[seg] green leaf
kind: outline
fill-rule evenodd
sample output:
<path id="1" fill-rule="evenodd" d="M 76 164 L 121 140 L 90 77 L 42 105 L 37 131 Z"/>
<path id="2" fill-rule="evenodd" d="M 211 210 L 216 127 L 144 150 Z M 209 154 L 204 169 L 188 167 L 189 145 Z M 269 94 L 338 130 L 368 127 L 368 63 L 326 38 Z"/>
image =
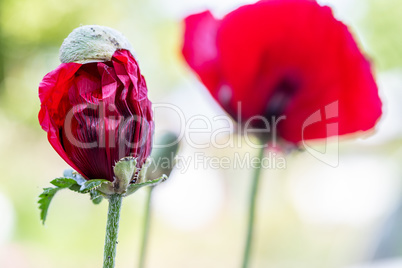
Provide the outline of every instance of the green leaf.
<path id="1" fill-rule="evenodd" d="M 74 179 L 70 178 L 66 178 L 60 177 L 62 178 L 57 178 L 51 181 L 50 183 L 57 187 L 62 188 L 68 188 L 77 183 Z"/>
<path id="2" fill-rule="evenodd" d="M 109 183 L 109 181 L 108 180 L 100 179 L 93 179 L 95 180 L 84 181 L 86 182 L 81 185 L 80 185 L 76 183 L 68 187 L 70 190 L 83 194 L 89 193 L 98 188 L 103 184 L 105 183 Z"/>
<path id="3" fill-rule="evenodd" d="M 39 206 L 40 212 L 41 210 L 40 217 L 41 219 L 43 224 L 45 224 L 45 222 L 47 215 L 48 209 L 51 201 L 58 190 L 63 189 L 61 188 L 45 188 L 42 190 L 44 190 L 42 194 L 39 195 L 39 199 L 38 204 L 39 202 Z"/>
<path id="4" fill-rule="evenodd" d="M 134 184 L 130 184 L 124 196 L 127 196 L 132 194 L 138 190 L 139 189 L 145 186 L 155 186 L 161 183 L 162 182 L 166 181 L 168 177 L 165 175 L 164 175 L 160 177 L 160 178 L 144 182 L 145 183 Z"/>
<path id="5" fill-rule="evenodd" d="M 82 193 L 84 193 L 80 191 L 81 187 L 80 185 L 76 184 L 75 184 L 71 186 L 70 185 L 69 189 L 75 192 Z"/>
<path id="6" fill-rule="evenodd" d="M 46 219 L 50 203 L 53 198 L 58 191 L 62 189 L 68 188 L 73 191 L 84 194 L 90 192 L 92 200 L 94 204 L 98 204 L 102 201 L 103 197 L 96 189 L 104 183 L 109 182 L 108 180 L 96 179 L 87 181 L 83 178 L 77 173 L 68 171 L 63 172 L 66 177 L 57 178 L 51 181 L 50 183 L 57 187 L 44 188 L 42 193 L 39 196 L 39 201 L 40 217 L 44 225 Z"/>
<path id="7" fill-rule="evenodd" d="M 53 188 L 52 187 L 46 188 L 44 188 L 44 192 L 39 195 L 39 208 L 41 212 L 40 215 L 42 222 L 44 225 L 46 219 L 49 206 L 55 194 L 61 189 L 73 187 L 74 185 L 78 186 L 76 181 L 74 179 L 62 177 L 61 178 L 57 178 L 51 181 L 51 185 L 52 184 L 57 187 Z"/>
<path id="8" fill-rule="evenodd" d="M 104 183 L 110 182 L 108 180 L 102 179 L 96 179 L 87 181 L 81 186 L 80 191 L 80 192 L 87 193 L 98 188 L 99 187 Z"/>
<path id="9" fill-rule="evenodd" d="M 101 203 L 101 202 L 103 199 L 102 195 L 97 191 L 96 190 L 92 190 L 91 192 L 90 190 L 90 194 L 92 202 L 97 205 L 97 204 Z"/>

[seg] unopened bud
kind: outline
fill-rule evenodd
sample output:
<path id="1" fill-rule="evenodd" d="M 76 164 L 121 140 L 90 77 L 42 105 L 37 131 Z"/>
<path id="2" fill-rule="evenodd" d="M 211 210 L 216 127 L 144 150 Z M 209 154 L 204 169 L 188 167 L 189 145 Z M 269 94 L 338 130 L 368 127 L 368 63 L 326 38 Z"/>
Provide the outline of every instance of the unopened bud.
<path id="1" fill-rule="evenodd" d="M 77 28 L 72 31 L 64 41 L 60 49 L 60 62 L 65 63 L 73 62 L 80 63 L 97 62 L 110 61 L 115 51 L 121 49 L 129 50 L 133 55 L 135 57 L 131 44 L 128 41 L 123 34 L 111 28 L 103 26 L 93 25 L 86 25 Z"/>

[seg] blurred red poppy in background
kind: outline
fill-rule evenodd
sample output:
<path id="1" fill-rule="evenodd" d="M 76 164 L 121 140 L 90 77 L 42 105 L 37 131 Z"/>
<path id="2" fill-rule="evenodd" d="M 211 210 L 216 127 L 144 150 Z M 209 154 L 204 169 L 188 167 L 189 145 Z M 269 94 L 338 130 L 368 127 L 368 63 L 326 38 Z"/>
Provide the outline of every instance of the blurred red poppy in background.
<path id="1" fill-rule="evenodd" d="M 147 96 L 147 89 L 145 79 L 141 74 L 137 62 L 128 50 L 117 50 L 110 61 L 81 64 L 77 63 L 64 63 L 44 77 L 39 87 L 39 95 L 41 103 L 41 109 L 39 113 L 40 126 L 47 132 L 49 142 L 61 157 L 73 168 L 88 179 L 105 179 L 113 181 L 113 165 L 123 157 L 130 156 L 137 157 L 137 167 L 141 166 L 150 154 L 152 138 L 154 127 L 150 102 Z"/>
<path id="2" fill-rule="evenodd" d="M 208 11 L 190 16 L 185 19 L 185 31 L 183 49 L 183 54 L 188 64 L 198 75 L 211 94 L 230 115 L 238 121 L 244 121 L 257 116 L 269 119 L 273 117 L 286 116 L 277 124 L 279 137 L 297 145 L 301 140 L 320 139 L 335 135 L 340 135 L 373 129 L 381 114 L 381 102 L 369 62 L 362 53 L 348 29 L 343 23 L 335 19 L 330 8 L 311 0 L 265 0 L 249 5 L 243 6 L 228 14 L 222 19 L 217 19 Z M 327 132 L 326 123 L 320 115 L 323 110 L 325 119 L 335 118 L 338 123 L 338 130 L 332 133 Z"/>

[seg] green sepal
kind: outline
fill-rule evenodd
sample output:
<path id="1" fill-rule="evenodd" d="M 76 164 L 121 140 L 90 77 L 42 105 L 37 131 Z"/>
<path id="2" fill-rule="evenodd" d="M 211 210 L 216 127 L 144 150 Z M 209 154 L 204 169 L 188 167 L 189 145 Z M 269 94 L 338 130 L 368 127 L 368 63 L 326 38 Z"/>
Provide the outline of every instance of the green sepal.
<path id="1" fill-rule="evenodd" d="M 139 189 L 145 186 L 155 186 L 167 180 L 168 177 L 166 175 L 162 175 L 160 178 L 152 180 L 137 184 L 130 184 L 124 196 L 127 196 L 132 194 L 138 190 Z"/>
<path id="2" fill-rule="evenodd" d="M 133 179 L 135 172 L 136 174 L 137 166 L 136 168 L 137 163 L 137 159 L 133 157 L 124 157 L 118 161 L 113 168 L 114 172 L 113 191 L 116 193 L 121 194 L 125 192 L 128 186 Z"/>
<path id="3" fill-rule="evenodd" d="M 147 170 L 150 165 L 152 161 L 149 157 L 142 166 L 138 174 L 138 184 L 145 182 L 146 182 L 146 176 Z"/>
<path id="4" fill-rule="evenodd" d="M 103 184 L 106 183 L 110 182 L 109 181 L 104 179 L 96 179 L 87 181 L 81 186 L 80 191 L 80 192 L 85 193 L 87 193 L 91 191 L 91 190 L 95 190 Z"/>

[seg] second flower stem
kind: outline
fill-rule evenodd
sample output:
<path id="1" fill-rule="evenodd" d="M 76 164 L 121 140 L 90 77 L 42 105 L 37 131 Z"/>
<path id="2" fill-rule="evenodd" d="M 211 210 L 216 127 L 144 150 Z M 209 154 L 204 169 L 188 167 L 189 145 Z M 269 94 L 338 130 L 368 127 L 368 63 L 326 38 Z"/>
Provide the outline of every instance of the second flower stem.
<path id="1" fill-rule="evenodd" d="M 151 213 L 151 203 L 153 187 L 149 187 L 147 195 L 147 197 L 145 205 L 145 212 L 143 224 L 143 230 L 140 251 L 139 263 L 138 268 L 143 268 L 145 263 L 146 252 L 148 241 Z"/>
<path id="2" fill-rule="evenodd" d="M 264 148 L 261 148 L 258 155 L 259 159 L 258 166 L 255 168 L 252 180 L 252 185 L 250 194 L 249 207 L 249 212 L 246 241 L 244 252 L 242 268 L 248 268 L 250 261 L 250 256 L 252 243 L 254 232 L 254 226 L 255 214 L 257 195 L 261 171 L 261 165 L 262 159 L 264 155 Z"/>
<path id="3" fill-rule="evenodd" d="M 113 194 L 108 201 L 109 201 L 108 215 L 107 220 L 106 232 L 104 250 L 104 257 L 103 268 L 114 268 L 115 266 L 116 248 L 118 241 L 117 242 L 118 237 L 119 227 L 120 214 L 122 202 L 122 196 L 118 194 Z"/>

